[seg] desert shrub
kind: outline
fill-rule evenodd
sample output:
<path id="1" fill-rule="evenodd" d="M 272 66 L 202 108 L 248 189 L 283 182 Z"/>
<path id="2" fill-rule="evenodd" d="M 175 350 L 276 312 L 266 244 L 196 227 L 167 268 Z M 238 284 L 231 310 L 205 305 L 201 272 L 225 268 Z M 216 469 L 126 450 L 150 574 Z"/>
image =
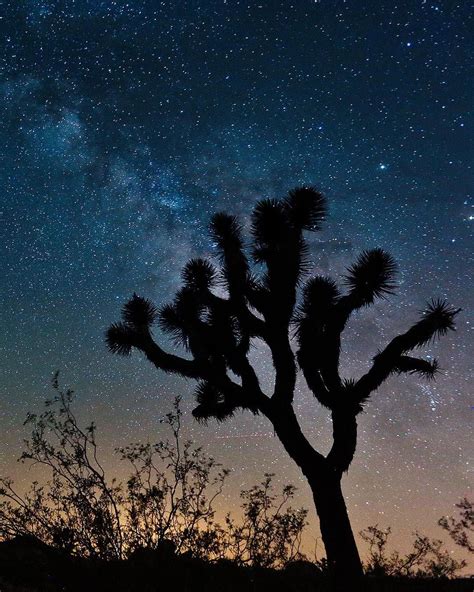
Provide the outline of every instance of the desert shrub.
<path id="1" fill-rule="evenodd" d="M 295 491 L 294 485 L 285 486 L 279 500 L 274 493 L 272 483 L 273 474 L 266 474 L 262 483 L 240 493 L 245 518 L 237 525 L 229 514 L 226 518 L 226 534 L 231 555 L 238 563 L 256 565 L 263 567 L 281 567 L 290 562 L 303 558 L 301 551 L 301 537 L 306 523 L 307 509 L 295 509 L 287 505 L 294 495 Z"/>
<path id="2" fill-rule="evenodd" d="M 456 505 L 459 515 L 458 517 L 442 517 L 438 523 L 443 529 L 447 531 L 455 543 L 465 549 L 470 553 L 474 553 L 474 543 L 472 540 L 472 533 L 474 533 L 474 503 L 465 497 L 458 503 Z"/>
<path id="3" fill-rule="evenodd" d="M 94 422 L 82 429 L 73 411 L 74 392 L 60 389 L 57 374 L 53 381 L 54 397 L 45 403 L 45 410 L 40 414 L 29 414 L 24 424 L 31 428 L 31 437 L 25 441 L 25 450 L 20 458 L 22 463 L 31 463 L 47 469 L 50 477 L 43 483 L 33 482 L 26 494 L 20 494 L 10 478 L 0 478 L 0 539 L 5 540 L 24 535 L 33 536 L 46 544 L 77 556 L 110 560 L 126 558 L 138 550 L 172 548 L 175 554 L 187 554 L 207 560 L 230 558 L 241 564 L 280 568 L 289 561 L 301 557 L 300 548 L 306 513 L 303 509 L 294 509 L 289 505 L 295 491 L 294 486 L 286 486 L 280 496 L 275 494 L 271 475 L 266 475 L 263 483 L 241 493 L 243 518 L 240 523 L 227 514 L 223 526 L 216 521 L 215 502 L 222 492 L 229 471 L 189 440 L 181 441 L 182 414 L 178 397 L 175 401 L 174 408 L 161 422 L 171 435 L 155 443 L 135 443 L 115 450 L 119 458 L 130 466 L 130 475 L 124 484 L 107 476 L 99 453 Z"/>
<path id="4" fill-rule="evenodd" d="M 466 562 L 454 559 L 444 547 L 442 540 L 432 539 L 417 532 L 414 533 L 414 538 L 412 550 L 404 556 L 397 551 L 388 551 L 388 540 L 391 534 L 391 528 L 381 529 L 376 525 L 368 527 L 360 532 L 361 538 L 368 543 L 369 550 L 365 568 L 366 573 L 381 576 L 386 575 L 395 576 L 437 578 L 442 577 L 453 577 L 466 566 Z"/>

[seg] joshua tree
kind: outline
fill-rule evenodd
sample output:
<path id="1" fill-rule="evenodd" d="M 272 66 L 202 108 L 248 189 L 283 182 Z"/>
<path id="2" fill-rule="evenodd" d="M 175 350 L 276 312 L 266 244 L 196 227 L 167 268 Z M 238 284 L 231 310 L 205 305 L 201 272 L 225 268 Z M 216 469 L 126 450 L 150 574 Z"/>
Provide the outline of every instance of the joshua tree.
<path id="1" fill-rule="evenodd" d="M 375 357 L 369 371 L 358 379 L 343 381 L 339 371 L 342 333 L 352 313 L 394 292 L 396 264 L 390 255 L 381 249 L 365 251 L 347 271 L 343 293 L 331 278 L 318 276 L 303 279 L 309 272 L 308 248 L 303 231 L 317 231 L 326 215 L 326 198 L 310 186 L 292 190 L 283 200 L 262 200 L 254 207 L 251 224 L 253 268 L 245 251 L 241 225 L 235 217 L 222 212 L 213 216 L 209 229 L 220 259 L 220 270 L 204 259 L 191 259 L 182 271 L 183 285 L 172 303 L 158 309 L 150 301 L 135 294 L 123 309 L 122 322 L 112 325 L 105 334 L 108 347 L 113 353 L 129 355 L 133 348 L 141 351 L 158 369 L 197 380 L 195 418 L 225 420 L 239 408 L 262 414 L 272 423 L 274 430 L 287 452 L 300 468 L 311 488 L 329 563 L 341 577 L 356 578 L 363 573 L 341 488 L 341 478 L 351 463 L 356 448 L 357 418 L 371 394 L 393 373 L 417 373 L 431 379 L 439 369 L 437 362 L 411 357 L 407 353 L 454 328 L 455 310 L 442 301 L 431 301 L 420 320 L 406 332 L 397 336 Z M 302 371 L 307 384 L 319 403 L 330 410 L 333 424 L 333 445 L 326 457 L 317 451 L 303 433 L 293 407 L 294 392 L 298 369 Z M 250 344 L 258 339 L 267 345 L 271 353 L 274 369 L 274 388 L 271 394 L 264 393 L 249 359 Z M 155 322 L 190 354 L 186 358 L 166 352 L 156 343 L 151 328 Z"/>

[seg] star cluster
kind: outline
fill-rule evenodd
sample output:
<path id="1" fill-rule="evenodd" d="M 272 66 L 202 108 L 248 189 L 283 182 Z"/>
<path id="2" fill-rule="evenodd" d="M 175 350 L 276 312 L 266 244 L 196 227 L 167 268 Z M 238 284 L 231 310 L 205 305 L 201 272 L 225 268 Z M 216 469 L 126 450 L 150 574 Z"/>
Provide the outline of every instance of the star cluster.
<path id="1" fill-rule="evenodd" d="M 157 437 L 157 420 L 168 411 L 175 394 L 183 394 L 186 411 L 191 410 L 191 385 L 175 377 L 159 375 L 142 359 L 121 360 L 106 353 L 102 334 L 133 290 L 164 304 L 179 285 L 179 270 L 190 256 L 214 254 L 205 229 L 211 213 L 223 209 L 240 215 L 245 223 L 257 198 L 280 196 L 298 184 L 313 184 L 325 191 L 330 203 L 330 217 L 321 233 L 310 237 L 315 272 L 340 277 L 362 248 L 384 247 L 395 256 L 401 267 L 398 295 L 356 316 L 344 341 L 343 373 L 357 377 L 380 347 L 415 319 L 429 296 L 442 297 L 462 308 L 457 331 L 427 352 L 440 358 L 444 372 L 434 384 L 411 377 L 394 377 L 374 396 L 361 420 L 359 449 L 344 486 L 356 531 L 371 523 L 392 524 L 402 541 L 415 528 L 439 535 L 435 521 L 468 492 L 472 474 L 472 404 L 469 387 L 472 371 L 472 168 L 472 150 L 469 111 L 472 100 L 468 3 L 443 0 L 360 1 L 348 0 L 245 2 L 238 0 L 177 1 L 17 0 L 5 3 L 0 20 L 0 133 L 1 333 L 0 432 L 5 435 L 0 457 L 0 471 L 21 476 L 14 462 L 24 433 L 20 423 L 28 410 L 37 410 L 48 393 L 48 380 L 58 368 L 64 383 L 77 389 L 79 414 L 97 420 L 106 450 L 125 442 Z M 279 481 L 299 484 L 302 504 L 311 506 L 308 491 L 264 420 L 243 415 L 224 425 L 198 426 L 187 415 L 187 431 L 233 469 L 227 505 L 235 504 L 240 487 L 253 484 L 266 471 L 276 471 Z M 296 402 L 305 432 L 325 451 L 331 438 L 328 419 L 301 382 Z M 271 380 L 271 365 L 263 352 L 256 351 L 253 358 L 264 383 Z"/>

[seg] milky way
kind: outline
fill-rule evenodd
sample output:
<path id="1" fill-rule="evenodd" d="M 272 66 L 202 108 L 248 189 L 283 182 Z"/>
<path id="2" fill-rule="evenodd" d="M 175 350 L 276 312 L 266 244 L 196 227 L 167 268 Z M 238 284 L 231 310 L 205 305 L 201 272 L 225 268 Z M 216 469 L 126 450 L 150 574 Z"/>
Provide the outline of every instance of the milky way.
<path id="1" fill-rule="evenodd" d="M 187 431 L 233 470 L 226 501 L 229 508 L 236 503 L 240 487 L 253 484 L 266 471 L 276 472 L 278 483 L 292 481 L 300 487 L 299 503 L 311 505 L 309 492 L 264 420 L 242 415 L 223 425 L 200 426 L 191 420 L 190 383 L 157 373 L 138 356 L 123 360 L 107 354 L 102 335 L 133 291 L 164 304 L 179 285 L 180 266 L 192 255 L 214 255 L 205 230 L 210 214 L 223 208 L 241 216 L 244 224 L 257 198 L 281 196 L 297 184 L 312 184 L 324 190 L 330 202 L 330 216 L 322 232 L 310 237 L 315 272 L 341 276 L 361 249 L 381 246 L 396 256 L 401 270 L 397 295 L 354 317 L 344 342 L 343 375 L 356 377 L 390 338 L 413 322 L 429 297 L 440 297 L 463 309 L 456 331 L 426 352 L 439 357 L 444 373 L 432 384 L 413 376 L 393 377 L 374 396 L 360 422 L 360 447 L 344 485 L 355 531 L 369 524 L 392 525 L 401 545 L 414 529 L 441 535 L 436 523 L 472 485 L 472 332 L 472 136 L 468 114 L 472 101 L 469 35 L 469 2 L 427 1 L 300 0 L 296 2 L 183 1 L 10 0 L 1 9 L 0 154 L 1 311 L 0 470 L 28 480 L 15 463 L 25 433 L 21 423 L 27 411 L 40 409 L 53 371 L 60 369 L 62 382 L 76 389 L 80 417 L 97 420 L 105 450 L 129 441 L 157 437 L 159 417 L 169 410 L 175 394 L 184 394 Z M 328 419 L 301 382 L 295 402 L 305 431 L 321 450 L 328 450 L 330 434 Z M 262 351 L 253 354 L 263 382 L 270 380 L 270 367 Z"/>

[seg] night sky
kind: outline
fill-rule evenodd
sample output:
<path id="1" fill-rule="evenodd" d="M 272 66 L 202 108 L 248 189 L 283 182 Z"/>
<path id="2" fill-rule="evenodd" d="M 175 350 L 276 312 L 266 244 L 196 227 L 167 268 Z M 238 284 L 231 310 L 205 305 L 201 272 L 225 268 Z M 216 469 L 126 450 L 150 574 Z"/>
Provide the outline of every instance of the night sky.
<path id="1" fill-rule="evenodd" d="M 6 0 L 0 7 L 0 187 L 0 305 L 0 470 L 26 484 L 31 477 L 15 463 L 26 430 L 21 425 L 27 411 L 38 411 L 50 392 L 48 385 L 54 370 L 60 370 L 62 384 L 76 389 L 78 414 L 85 420 L 95 419 L 110 467 L 116 468 L 110 452 L 114 446 L 161 436 L 159 418 L 169 411 L 174 395 L 183 394 L 186 432 L 233 471 L 223 504 L 230 509 L 238 502 L 238 491 L 257 482 L 265 471 L 275 472 L 277 483 L 294 482 L 300 489 L 298 502 L 312 509 L 310 493 L 265 420 L 242 414 L 223 425 L 200 426 L 190 418 L 192 383 L 157 372 L 137 354 L 128 360 L 110 355 L 104 346 L 104 332 L 134 291 L 163 305 L 180 285 L 179 270 L 190 256 L 213 256 L 212 245 L 205 231 L 211 213 L 224 209 L 240 215 L 245 223 L 257 198 L 280 197 L 296 185 L 311 184 L 326 192 L 331 210 L 323 232 L 310 236 L 315 272 L 339 277 L 363 248 L 383 247 L 395 256 L 401 268 L 398 295 L 354 316 L 346 333 L 342 362 L 343 376 L 359 376 L 380 347 L 415 320 L 429 297 L 441 297 L 462 308 L 457 330 L 424 352 L 438 356 L 444 371 L 433 384 L 415 376 L 392 377 L 374 396 L 360 420 L 359 448 L 344 487 L 355 531 L 371 524 L 392 525 L 400 549 L 415 529 L 442 537 L 435 521 L 471 490 L 473 453 L 472 340 L 473 149 L 469 115 L 473 97 L 470 61 L 471 3 L 439 0 L 201 1 L 113 0 Z M 306 433 L 322 452 L 331 444 L 329 417 L 300 382 L 295 403 Z M 257 350 L 253 357 L 265 384 L 272 371 L 266 356 Z"/>

